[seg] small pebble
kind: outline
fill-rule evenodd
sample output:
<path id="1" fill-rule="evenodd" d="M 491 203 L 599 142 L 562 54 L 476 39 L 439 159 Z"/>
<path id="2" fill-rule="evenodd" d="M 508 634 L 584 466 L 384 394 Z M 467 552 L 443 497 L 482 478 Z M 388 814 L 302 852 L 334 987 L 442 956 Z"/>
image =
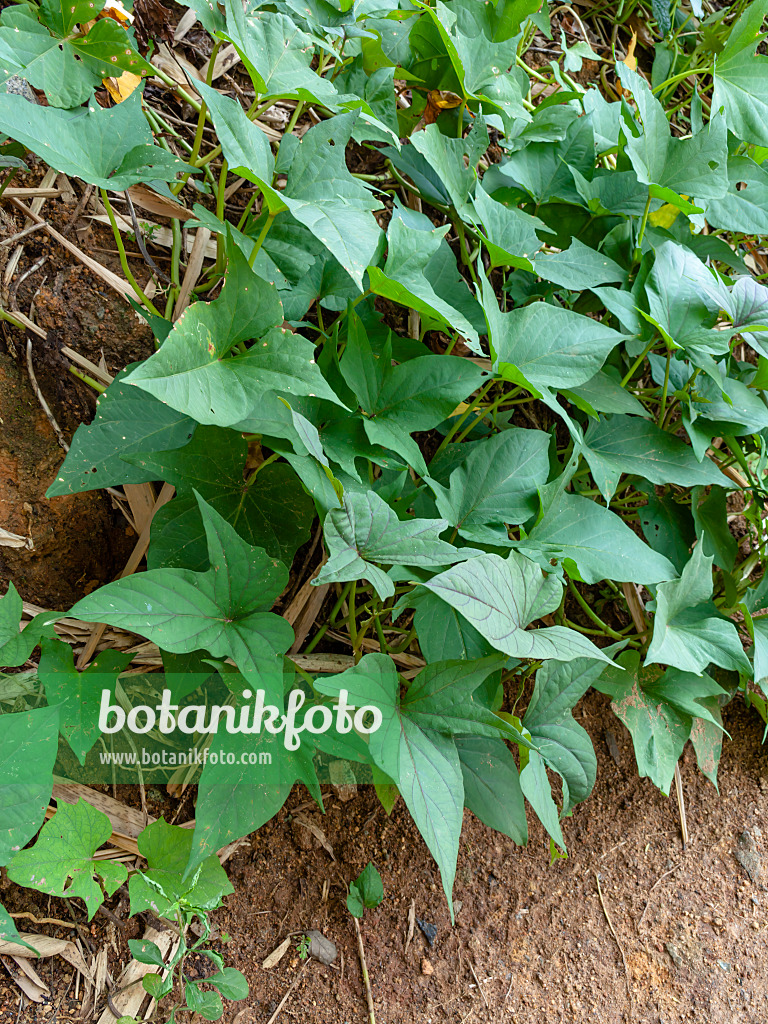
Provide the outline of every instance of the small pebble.
<path id="1" fill-rule="evenodd" d="M 437 930 L 436 926 L 417 917 L 416 922 L 418 926 L 425 936 L 430 947 L 433 947 L 437 936 Z"/>
<path id="2" fill-rule="evenodd" d="M 423 958 L 421 964 L 421 972 L 423 976 L 428 976 L 433 975 L 434 969 L 431 963 L 427 958 Z"/>

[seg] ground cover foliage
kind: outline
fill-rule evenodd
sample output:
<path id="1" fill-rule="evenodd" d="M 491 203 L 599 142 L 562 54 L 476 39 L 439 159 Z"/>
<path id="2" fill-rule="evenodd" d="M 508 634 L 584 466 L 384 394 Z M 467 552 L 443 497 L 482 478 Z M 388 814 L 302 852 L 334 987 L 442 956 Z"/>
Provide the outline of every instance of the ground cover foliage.
<path id="1" fill-rule="evenodd" d="M 309 706 L 330 707 L 344 689 L 352 705 L 377 707 L 383 726 L 369 735 L 331 729 L 287 750 L 275 735 L 218 734 L 225 753 L 270 753 L 257 765 L 206 764 L 200 777 L 194 834 L 165 827 L 143 835 L 149 869 L 130 878 L 132 909 L 161 898 L 180 923 L 215 906 L 228 884 L 216 872 L 215 850 L 270 820 L 299 780 L 322 806 L 320 766 L 348 761 L 374 783 L 387 810 L 402 796 L 439 867 L 450 906 L 464 807 L 520 844 L 527 841 L 526 802 L 546 828 L 554 857 L 567 850 L 560 823 L 592 790 L 597 765 L 591 742 L 571 711 L 590 686 L 606 692 L 633 738 L 638 770 L 666 793 L 687 740 L 715 786 L 725 701 L 740 693 L 766 719 L 768 634 L 764 504 L 768 429 L 768 294 L 754 252 L 768 226 L 768 68 L 759 48 L 768 3 L 622 5 L 615 18 L 640 17 L 655 43 L 652 65 L 604 57 L 598 82 L 585 86 L 574 76 L 594 53 L 585 39 L 540 68 L 525 59 L 537 31 L 552 38 L 546 5 L 536 0 L 282 0 L 191 4 L 218 50 L 232 44 L 253 82 L 253 102 L 197 81 L 198 132 L 180 159 L 142 109 L 142 86 L 108 109 L 92 98 L 106 68 L 148 72 L 129 29 L 109 18 L 83 28 L 84 10 L 47 3 L 7 8 L 0 19 L 0 70 L 44 91 L 49 105 L 34 105 L 16 91 L 0 91 L 0 123 L 9 167 L 24 146 L 53 167 L 98 187 L 111 218 L 110 195 L 141 182 L 184 201 L 217 240 L 218 255 L 182 316 L 172 321 L 180 269 L 151 302 L 125 267 L 158 345 L 150 359 L 128 367 L 102 395 L 94 423 L 81 426 L 48 495 L 153 481 L 171 483 L 177 494 L 154 518 L 146 569 L 94 591 L 62 614 L 131 631 L 159 646 L 175 705 L 218 699 L 240 710 L 256 688 L 278 707 L 298 688 Z M 152 677 L 122 676 L 127 658 L 108 651 L 82 673 L 45 614 L 18 631 L 22 602 L 12 587 L 0 603 L 0 663 L 20 667 L 41 643 L 40 668 L 0 737 L 5 783 L 0 789 L 0 846 L 12 880 L 50 893 L 82 896 L 90 911 L 125 881 L 124 867 L 93 860 L 104 826 L 85 804 L 60 812 L 27 850 L 42 823 L 61 741 L 82 765 L 109 742 L 98 730 L 98 695 L 105 685 L 127 710 L 153 690 Z M 290 658 L 294 630 L 273 608 L 318 520 L 326 557 L 312 581 L 328 595 L 300 654 L 352 650 L 353 666 L 335 675 L 305 669 Z M 256 186 L 237 223 L 223 217 L 228 174 Z M 294 111 L 280 142 L 270 141 L 259 117 L 286 100 Z M 213 1020 L 222 1001 L 192 987 L 186 1005 Z M 221 994 L 238 999 L 241 984 L 219 964 Z"/>

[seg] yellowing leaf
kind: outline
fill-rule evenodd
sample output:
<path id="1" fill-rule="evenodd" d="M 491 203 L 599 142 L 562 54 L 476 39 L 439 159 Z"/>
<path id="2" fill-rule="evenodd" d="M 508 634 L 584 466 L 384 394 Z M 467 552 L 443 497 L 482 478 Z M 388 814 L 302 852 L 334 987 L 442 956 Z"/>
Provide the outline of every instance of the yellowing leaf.
<path id="1" fill-rule="evenodd" d="M 454 93 L 449 91 L 431 90 L 428 95 L 428 101 L 423 116 L 426 124 L 431 124 L 436 122 L 438 117 L 445 110 L 459 107 L 462 101 L 461 97 Z"/>
<path id="2" fill-rule="evenodd" d="M 635 50 L 637 42 L 637 32 L 633 30 L 632 38 L 629 44 L 624 62 L 631 70 L 636 71 L 637 69 L 637 59 L 635 56 Z"/>
<path id="3" fill-rule="evenodd" d="M 661 227 L 667 229 L 671 227 L 680 212 L 679 208 L 671 204 L 667 203 L 654 212 L 650 213 L 649 218 L 649 222 L 655 227 Z"/>
<path id="4" fill-rule="evenodd" d="M 111 17 L 116 20 L 122 23 L 127 22 L 130 24 L 134 22 L 134 15 L 125 9 L 120 0 L 107 0 L 101 13 L 105 16 Z"/>
<path id="5" fill-rule="evenodd" d="M 102 80 L 105 87 L 115 103 L 120 103 L 131 95 L 141 82 L 141 76 L 125 71 L 118 78 L 114 77 L 106 78 Z"/>

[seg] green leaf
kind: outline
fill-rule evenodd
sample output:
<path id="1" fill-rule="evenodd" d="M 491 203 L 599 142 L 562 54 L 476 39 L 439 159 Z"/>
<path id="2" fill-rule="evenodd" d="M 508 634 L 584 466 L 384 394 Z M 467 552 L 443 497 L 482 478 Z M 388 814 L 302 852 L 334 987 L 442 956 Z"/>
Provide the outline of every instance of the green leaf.
<path id="1" fill-rule="evenodd" d="M 198 309 L 205 303 L 195 303 L 183 314 L 159 351 L 131 372 L 125 380 L 202 423 L 224 427 L 239 424 L 254 413 L 264 395 L 273 390 L 294 395 L 313 395 L 340 404 L 334 393 L 326 383 L 314 361 L 314 347 L 311 342 L 283 328 L 271 328 L 243 354 L 221 358 L 230 347 L 229 341 L 213 332 L 216 310 Z"/>
<path id="2" fill-rule="evenodd" d="M 45 688 L 49 706 L 58 706 L 60 714 L 60 729 L 82 766 L 88 753 L 95 744 L 100 734 L 98 725 L 101 694 L 106 690 L 113 696 L 118 676 L 132 661 L 133 655 L 110 650 L 102 651 L 82 673 L 75 669 L 72 649 L 68 644 L 56 639 L 45 639 L 42 644 L 38 674 Z"/>
<path id="3" fill-rule="evenodd" d="M 662 335 L 672 347 L 682 347 L 692 352 L 701 351 L 716 354 L 726 353 L 731 335 L 728 331 L 712 329 L 720 302 L 725 302 L 725 297 L 713 297 L 716 281 L 701 261 L 689 250 L 672 242 L 666 242 L 657 249 L 653 269 L 645 285 L 645 291 L 652 322 L 658 326 Z"/>
<path id="4" fill-rule="evenodd" d="M 118 22 L 110 18 L 99 19 L 85 34 L 71 32 L 76 19 L 84 24 L 94 18 L 99 8 L 82 3 L 75 5 L 60 5 L 44 4 L 39 11 L 44 24 L 39 23 L 35 12 L 27 8 L 5 10 L 0 28 L 0 64 L 2 68 L 2 82 L 12 75 L 23 77 L 35 88 L 45 91 L 49 103 L 55 107 L 74 108 L 91 98 L 102 77 L 113 75 L 116 69 L 137 74 L 152 69 L 134 49 L 130 37 Z"/>
<path id="5" fill-rule="evenodd" d="M 458 332 L 476 344 L 478 343 L 478 333 L 462 312 L 438 294 L 426 273 L 428 265 L 438 252 L 450 225 L 426 231 L 408 226 L 399 216 L 392 216 L 387 234 L 388 246 L 387 259 L 383 270 L 376 267 L 369 267 L 370 288 L 373 292 L 421 313 Z"/>
<path id="6" fill-rule="evenodd" d="M 582 243 L 574 237 L 568 249 L 556 254 L 544 254 L 536 257 L 534 271 L 537 275 L 564 288 L 581 291 L 598 285 L 627 281 L 627 272 L 613 260 Z"/>
<path id="7" fill-rule="evenodd" d="M 515 742 L 524 742 L 521 733 L 505 719 L 496 715 L 472 695 L 490 674 L 501 669 L 507 660 L 496 653 L 467 664 L 463 661 L 448 661 L 429 664 L 414 679 L 399 710 L 420 726 L 450 735 L 468 734 L 494 737 L 501 733 Z"/>
<path id="8" fill-rule="evenodd" d="M 173 155 L 154 145 L 151 131 L 141 109 L 142 91 L 138 89 L 114 108 L 102 108 L 94 101 L 86 108 L 64 110 L 32 104 L 19 95 L 0 93 L 0 130 L 23 144 L 56 170 L 106 189 L 119 191 L 139 182 L 155 180 L 170 181 L 190 167 Z"/>
<path id="9" fill-rule="evenodd" d="M 619 661 L 624 671 L 608 668 L 601 679 L 595 682 L 595 687 L 612 697 L 612 709 L 631 734 L 639 775 L 648 777 L 663 793 L 668 794 L 675 768 L 691 731 L 691 718 L 655 697 L 651 686 L 659 677 L 658 671 L 652 672 L 640 668 L 638 653 L 627 652 L 620 656 Z"/>
<path id="10" fill-rule="evenodd" d="M 164 450 L 184 447 L 192 437 L 196 424 L 193 420 L 143 391 L 124 384 L 126 371 L 122 371 L 97 401 L 97 409 L 92 423 L 78 425 L 69 452 L 45 496 L 50 497 L 124 484 L 143 483 L 156 479 L 140 467 L 134 466 L 123 460 L 122 456 L 150 450 Z"/>
<path id="11" fill-rule="evenodd" d="M 411 33 L 411 45 L 422 59 L 410 66 L 411 72 L 425 79 L 430 88 L 448 88 L 486 101 L 499 109 L 507 126 L 519 117 L 530 119 L 522 103 L 527 84 L 515 74 L 516 28 L 532 9 L 530 0 L 510 6 L 477 4 L 472 0 L 455 0 L 449 5 L 438 1 L 435 7 L 426 7 L 426 13 L 431 17 L 439 35 L 438 46 L 447 53 L 454 79 L 435 79 L 434 72 L 439 62 L 434 60 L 435 47 L 429 33 L 424 34 L 417 49 L 415 29 Z"/>
<path id="12" fill-rule="evenodd" d="M 493 648 L 464 617 L 434 594 L 420 587 L 408 594 L 408 604 L 415 608 L 414 622 L 422 652 L 428 662 L 463 659 L 470 660 L 483 657 L 491 653 Z"/>
<path id="13" fill-rule="evenodd" d="M 209 0 L 181 0 L 181 5 L 192 9 L 197 16 L 198 20 L 209 33 L 213 36 L 217 33 L 223 31 L 225 27 L 225 19 L 223 13 L 217 4 L 211 5 Z"/>
<path id="14" fill-rule="evenodd" d="M 434 490 L 438 509 L 450 525 L 458 528 L 489 524 L 519 524 L 529 519 L 538 510 L 538 487 L 545 482 L 549 472 L 549 435 L 541 431 L 513 428 L 486 439 L 463 445 L 467 457 L 451 472 L 449 487 L 444 488 L 434 480 L 430 485 Z"/>
<path id="15" fill-rule="evenodd" d="M 573 167 L 590 178 L 594 170 L 595 156 L 594 135 L 590 117 L 578 117 L 568 127 L 564 139 L 553 142 L 531 142 L 499 165 L 495 165 L 484 175 L 484 188 L 490 193 L 503 186 L 522 186 L 540 205 L 556 199 L 579 204 L 581 198 L 574 184 Z"/>
<path id="16" fill-rule="evenodd" d="M 705 554 L 701 542 L 695 548 L 679 579 L 658 586 L 653 635 L 645 664 L 661 663 L 700 676 L 710 663 L 741 672 L 751 673 L 751 667 L 742 647 L 737 630 L 732 621 L 719 616 L 711 600 L 713 589 L 712 571 L 713 557 Z"/>
<path id="17" fill-rule="evenodd" d="M 561 586 L 554 575 L 545 576 L 537 564 L 513 550 L 505 560 L 494 554 L 481 555 L 450 569 L 422 584 L 463 615 L 493 647 L 514 657 L 566 661 L 579 657 L 608 660 L 589 640 L 572 630 L 559 626 L 530 630 L 524 628 L 531 622 L 555 610 L 560 604 Z"/>
<path id="18" fill-rule="evenodd" d="M 57 616 L 53 613 L 39 613 L 21 631 L 19 630 L 23 609 L 23 602 L 13 583 L 9 582 L 7 592 L 0 600 L 0 664 L 5 668 L 13 668 L 24 664 L 43 637 L 55 637 L 53 626 Z"/>
<path id="19" fill-rule="evenodd" d="M 267 611 L 287 583 L 288 573 L 282 563 L 269 557 L 263 549 L 251 546 L 241 539 L 234 528 L 202 499 L 198 498 L 208 543 L 210 569 L 202 574 L 180 569 L 164 568 L 133 575 L 109 584 L 78 602 L 69 613 L 84 620 L 117 625 L 145 636 L 170 653 L 184 654 L 203 649 L 215 657 L 231 657 L 241 670 L 259 675 L 268 702 L 282 692 L 282 655 L 293 643 L 293 631 L 285 619 Z"/>
<path id="20" fill-rule="evenodd" d="M 768 232 L 768 170 L 746 156 L 730 156 L 728 162 L 728 191 L 722 198 L 707 201 L 706 220 L 713 227 L 735 232 L 764 234 Z"/>
<path id="21" fill-rule="evenodd" d="M 724 692 L 710 677 L 680 672 L 672 668 L 662 674 L 657 668 L 640 667 L 640 655 L 636 652 L 625 652 L 617 659 L 624 671 L 609 667 L 593 686 L 612 697 L 612 709 L 631 733 L 639 774 L 650 778 L 659 789 L 668 795 L 676 764 L 696 722 L 705 718 L 709 724 L 717 724 L 707 706 L 710 699 Z"/>
<path id="22" fill-rule="evenodd" d="M 313 127 L 291 145 L 296 137 L 286 136 L 281 144 L 278 172 L 288 174 L 282 198 L 295 219 L 309 229 L 338 261 L 359 288 L 363 289 L 363 276 L 368 266 L 376 261 L 383 235 L 372 213 L 381 207 L 365 185 L 349 173 L 345 160 L 345 147 L 359 118 L 359 111 L 353 111 L 328 119 Z"/>
<path id="23" fill-rule="evenodd" d="M 624 413 L 632 415 L 647 416 L 646 410 L 636 397 L 620 386 L 618 373 L 610 367 L 602 369 L 585 383 L 561 392 L 566 398 L 592 417 L 598 418 L 598 412 L 611 413 Z"/>
<path id="24" fill-rule="evenodd" d="M 572 561 L 578 570 L 577 577 L 586 583 L 592 584 L 604 579 L 626 582 L 653 584 L 672 579 L 677 575 L 674 565 L 663 555 L 649 548 L 618 515 L 594 501 L 576 494 L 563 494 L 559 502 L 531 532 L 525 544 L 539 549 L 548 557 L 556 556 L 565 562 Z"/>
<path id="25" fill-rule="evenodd" d="M 762 33 L 763 24 L 768 8 L 767 0 L 756 0 L 749 5 L 729 32 L 725 46 L 715 59 L 714 84 L 712 103 L 714 111 L 724 106 L 729 129 L 739 139 L 763 146 L 768 144 L 766 121 L 768 117 L 768 57 L 754 53 L 765 37 Z"/>
<path id="26" fill-rule="evenodd" d="M 148 940 L 132 940 L 128 939 L 128 946 L 133 957 L 137 962 L 161 968 L 165 968 L 165 962 L 162 952 L 155 943 Z"/>
<path id="27" fill-rule="evenodd" d="M 233 1001 L 239 1001 L 247 998 L 249 991 L 248 983 L 245 977 L 239 970 L 229 967 L 209 976 L 206 981 L 214 986 L 226 998 Z"/>
<path id="28" fill-rule="evenodd" d="M 586 799 L 591 792 L 596 778 L 597 762 L 589 735 L 572 717 L 572 709 L 604 670 L 604 666 L 593 660 L 577 659 L 565 664 L 547 664 L 537 671 L 533 694 L 522 723 L 540 754 L 550 767 L 559 773 L 563 780 L 563 815 L 567 815 L 575 804 Z"/>
<path id="29" fill-rule="evenodd" d="M 682 486 L 703 486 L 722 483 L 722 475 L 710 460 L 698 461 L 692 448 L 671 433 L 662 430 L 655 424 L 639 417 L 616 415 L 607 417 L 592 425 L 587 432 L 583 452 L 598 488 L 608 502 L 613 496 L 622 473 L 635 474 L 655 484 L 673 483 Z"/>
<path id="30" fill-rule="evenodd" d="M 170 972 L 164 979 L 161 975 L 154 973 L 148 973 L 142 979 L 142 986 L 147 993 L 157 1000 L 161 999 L 171 991 L 173 987 L 173 976 Z M 137 1024 L 133 1018 L 128 1018 L 128 1024 Z"/>
<path id="31" fill-rule="evenodd" d="M 600 369 L 611 350 L 624 339 L 621 334 L 590 318 L 544 302 L 535 302 L 507 313 L 500 312 L 494 292 L 483 273 L 481 277 L 483 306 L 485 310 L 494 365 L 503 376 L 511 373 L 516 383 L 521 383 L 521 377 L 535 388 L 565 388 L 586 383 Z"/>
<path id="32" fill-rule="evenodd" d="M 112 824 L 107 816 L 81 798 L 75 805 L 59 800 L 57 812 L 44 826 L 35 845 L 16 854 L 8 869 L 9 878 L 19 884 L 56 897 L 80 897 L 86 905 L 88 920 L 92 919 L 105 897 L 101 886 L 109 897 L 127 880 L 127 869 L 123 863 L 109 860 L 95 860 L 93 854 L 112 836 Z"/>
<path id="33" fill-rule="evenodd" d="M 236 759 L 234 764 L 205 765 L 199 786 L 194 843 L 188 870 L 195 870 L 205 857 L 212 855 L 223 846 L 258 829 L 273 817 L 283 805 L 296 781 L 304 783 L 320 803 L 319 788 L 310 755 L 305 755 L 301 747 L 298 751 L 286 751 L 278 737 L 267 735 L 263 732 L 247 738 L 247 748 L 241 736 L 226 733 L 216 740 L 225 755 L 232 754 Z M 248 759 L 245 763 L 238 760 L 245 751 Z"/>
<path id="34" fill-rule="evenodd" d="M 727 512 L 727 493 L 724 487 L 713 486 L 703 501 L 699 502 L 702 491 L 693 491 L 691 507 L 697 534 L 702 544 L 705 554 L 712 554 L 720 567 L 729 571 L 733 570 L 739 545 L 728 527 Z"/>
<path id="35" fill-rule="evenodd" d="M 411 144 L 425 159 L 431 168 L 440 177 L 454 208 L 460 215 L 464 215 L 468 198 L 477 181 L 476 165 L 488 148 L 489 138 L 485 121 L 481 116 L 474 124 L 465 138 L 450 138 L 442 133 L 436 124 L 428 124 L 423 131 L 415 132 L 411 137 Z"/>
<path id="36" fill-rule="evenodd" d="M 184 877 L 192 850 L 193 831 L 169 824 L 160 818 L 145 828 L 138 837 L 139 851 L 147 862 L 147 869 L 132 875 L 129 884 L 131 915 L 149 910 L 157 916 L 172 918 L 178 907 L 208 912 L 220 905 L 224 896 L 233 893 L 234 889 L 215 855 L 205 858 L 191 877 Z"/>
<path id="37" fill-rule="evenodd" d="M 355 667 L 339 675 L 315 680 L 318 691 L 336 697 L 342 689 L 347 691 L 347 701 L 356 707 L 372 705 L 380 710 L 383 722 L 369 737 L 369 750 L 374 763 L 395 782 L 418 828 L 440 869 L 445 893 L 449 903 L 455 872 L 464 799 L 462 775 L 456 748 L 449 734 L 455 732 L 494 735 L 505 733 L 524 742 L 523 737 L 503 720 L 472 700 L 472 693 L 499 663 L 498 656 L 474 663 L 450 662 L 428 666 L 417 676 L 401 705 L 397 672 L 389 656 L 367 654 Z"/>
<path id="38" fill-rule="evenodd" d="M 201 92 L 210 106 L 224 154 L 232 171 L 257 184 L 261 189 L 271 215 L 288 209 L 293 218 L 309 230 L 338 261 L 361 290 L 363 277 L 368 265 L 374 262 L 381 240 L 381 231 L 372 215 L 380 205 L 363 183 L 348 173 L 343 153 L 359 117 L 359 111 L 338 115 L 313 127 L 299 139 L 287 135 L 281 148 L 279 172 L 287 175 L 285 190 L 279 191 L 272 187 L 274 160 L 264 132 L 250 121 L 238 103 L 202 86 Z"/>
<path id="39" fill-rule="evenodd" d="M 560 816 L 553 797 L 544 759 L 536 750 L 529 750 L 521 758 L 520 784 L 522 792 L 536 813 L 542 824 L 553 841 L 565 851 L 566 847 L 560 824 Z"/>
<path id="40" fill-rule="evenodd" d="M 652 0 L 652 5 L 653 17 L 656 19 L 658 27 L 662 37 L 666 37 L 670 31 L 672 24 L 670 6 L 671 8 L 670 0 Z"/>
<path id="41" fill-rule="evenodd" d="M 375 866 L 370 861 L 350 887 L 350 897 L 352 897 L 352 891 L 354 890 L 356 900 L 361 904 L 361 913 L 354 916 L 362 917 L 362 907 L 372 909 L 378 906 L 384 900 L 384 889 L 381 877 Z"/>
<path id="42" fill-rule="evenodd" d="M 537 229 L 546 230 L 545 223 L 515 207 L 508 206 L 491 198 L 481 184 L 477 185 L 473 200 L 474 206 L 485 232 L 485 242 L 491 262 L 491 268 L 502 266 L 510 266 L 533 271 L 533 257 L 540 248 L 542 243 L 536 233 Z"/>
<path id="43" fill-rule="evenodd" d="M 363 917 L 365 907 L 358 889 L 355 883 L 351 883 L 346 901 L 348 911 L 355 917 L 359 919 Z"/>
<path id="44" fill-rule="evenodd" d="M 25 947 L 37 955 L 37 951 L 30 944 L 23 939 L 17 930 L 14 920 L 4 906 L 0 905 L 0 941 L 17 943 L 21 946 Z"/>
<path id="45" fill-rule="evenodd" d="M 214 1021 L 219 1020 L 223 1013 L 223 1006 L 221 998 L 217 992 L 204 991 L 200 988 L 198 983 L 187 981 L 184 989 L 186 1005 L 191 1012 L 198 1014 L 205 1020 Z"/>
<path id="46" fill-rule="evenodd" d="M 365 493 L 345 493 L 343 508 L 329 511 L 324 524 L 324 533 L 329 555 L 327 562 L 313 580 L 314 585 L 365 578 L 371 582 L 383 601 L 395 594 L 394 582 L 375 563 L 429 567 L 443 566 L 471 556 L 438 538 L 448 525 L 446 520 L 415 519 L 401 522 L 394 511 L 373 490 Z"/>
<path id="47" fill-rule="evenodd" d="M 455 742 L 463 775 L 465 806 L 485 824 L 511 838 L 519 845 L 526 845 L 528 840 L 527 822 L 517 766 L 512 755 L 503 740 L 490 737 L 472 736 L 457 736 Z"/>
<path id="48" fill-rule="evenodd" d="M 634 95 L 643 124 L 643 132 L 637 137 L 630 128 L 626 146 L 626 151 L 639 180 L 650 187 L 649 194 L 680 206 L 680 195 L 693 196 L 700 200 L 718 199 L 727 192 L 727 135 L 725 118 L 715 113 L 708 125 L 688 139 L 682 140 L 673 137 L 664 109 L 646 82 L 623 62 L 617 62 L 616 69 L 623 86 Z"/>
<path id="49" fill-rule="evenodd" d="M 153 519 L 148 564 L 151 569 L 165 566 L 204 571 L 209 565 L 205 531 L 194 491 L 198 492 L 251 546 L 264 548 L 267 554 L 290 566 L 297 549 L 310 539 L 310 529 L 315 514 L 312 500 L 301 487 L 294 471 L 284 463 L 269 465 L 260 470 L 254 483 L 246 487 L 244 480 L 248 445 L 241 435 L 221 428 L 200 426 L 190 444 L 179 450 L 131 456 L 132 464 L 141 468 L 148 479 L 168 481 L 178 489 L 176 497 L 156 513 Z"/>
<path id="50" fill-rule="evenodd" d="M 26 712 L 2 715 L 3 730 L 0 736 L 0 777 L 3 781 L 0 791 L 0 863 L 7 864 L 14 851 L 20 850 L 36 833 L 45 816 L 53 786 L 53 770 L 58 748 L 59 713 L 57 708 L 45 707 Z"/>
<path id="51" fill-rule="evenodd" d="M 646 540 L 653 550 L 664 555 L 673 563 L 678 575 L 689 558 L 691 546 L 695 543 L 696 535 L 693 518 L 688 507 L 675 501 L 673 495 L 659 497 L 651 485 L 641 483 L 638 489 L 647 495 L 647 504 L 639 510 L 640 525 Z"/>
<path id="52" fill-rule="evenodd" d="M 313 38 L 300 30 L 287 14 L 255 10 L 248 13 L 234 0 L 225 0 L 226 20 L 226 32 L 223 37 L 233 43 L 250 75 L 257 93 L 262 98 L 294 98 L 310 102 L 333 103 L 337 93 L 332 83 L 316 74 L 311 67 L 315 48 Z"/>

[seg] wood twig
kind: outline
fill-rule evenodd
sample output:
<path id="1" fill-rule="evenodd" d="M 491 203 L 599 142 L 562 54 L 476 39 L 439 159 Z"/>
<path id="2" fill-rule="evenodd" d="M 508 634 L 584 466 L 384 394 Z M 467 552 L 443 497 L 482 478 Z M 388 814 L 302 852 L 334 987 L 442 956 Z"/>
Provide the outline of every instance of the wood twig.
<path id="1" fill-rule="evenodd" d="M 683 846 L 684 851 L 689 844 L 689 837 L 688 833 L 684 799 L 679 763 L 675 764 L 674 776 L 676 792 L 677 795 Z"/>
<path id="2" fill-rule="evenodd" d="M 274 1012 L 267 1023 L 268 1024 L 274 1024 L 283 1007 L 287 1001 L 291 994 L 298 984 L 309 962 L 306 960 L 302 967 L 284 995 Z"/>
<path id="3" fill-rule="evenodd" d="M 370 982 L 359 923 L 357 918 L 353 916 L 353 921 L 357 938 L 358 950 L 368 1009 L 368 1020 L 369 1024 L 376 1024 L 375 1019 L 375 1013 L 371 987 Z"/>
<path id="4" fill-rule="evenodd" d="M 26 350 L 26 361 L 29 378 L 39 403 L 57 437 L 58 442 L 65 452 L 69 452 L 69 445 L 38 385 L 32 362 L 32 343 L 31 338 L 27 337 Z"/>
<path id="5" fill-rule="evenodd" d="M 476 983 L 486 1009 L 489 1009 L 489 1005 L 483 988 L 478 976 L 470 960 L 469 965 L 470 971 Z"/>
<path id="6" fill-rule="evenodd" d="M 623 947 L 615 930 L 612 922 L 605 902 L 603 896 L 600 883 L 600 876 L 598 872 L 594 872 L 599 899 L 604 915 L 609 927 L 611 934 L 615 941 L 619 950 L 624 969 L 629 1003 L 629 1019 L 633 1021 L 633 997 L 629 971 Z"/>

